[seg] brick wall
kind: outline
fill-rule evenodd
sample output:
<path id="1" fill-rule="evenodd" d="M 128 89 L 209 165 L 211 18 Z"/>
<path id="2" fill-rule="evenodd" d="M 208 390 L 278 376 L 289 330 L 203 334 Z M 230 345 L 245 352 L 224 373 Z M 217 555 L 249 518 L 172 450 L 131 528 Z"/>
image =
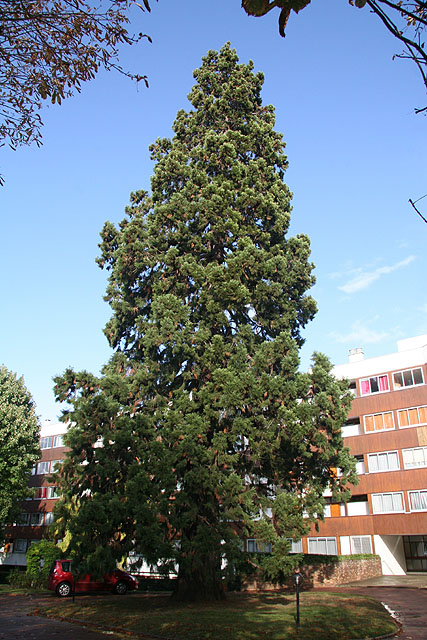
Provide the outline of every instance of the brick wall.
<path id="1" fill-rule="evenodd" d="M 381 564 L 379 556 L 374 555 L 368 558 L 357 558 L 341 556 L 342 557 L 323 563 L 303 564 L 300 570 L 303 577 L 303 590 L 324 586 L 335 586 L 368 578 L 382 575 Z M 243 591 L 269 590 L 286 587 L 295 588 L 291 579 L 287 585 L 278 585 L 267 582 L 261 579 L 260 576 L 254 575 L 247 579 L 242 586 Z"/>

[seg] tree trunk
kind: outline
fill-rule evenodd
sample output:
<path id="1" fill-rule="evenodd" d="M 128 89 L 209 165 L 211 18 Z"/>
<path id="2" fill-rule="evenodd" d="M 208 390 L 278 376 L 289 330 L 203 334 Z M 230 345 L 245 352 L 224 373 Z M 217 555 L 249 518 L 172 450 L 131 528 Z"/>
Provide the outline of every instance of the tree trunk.
<path id="1" fill-rule="evenodd" d="M 216 554 L 198 556 L 194 554 L 189 557 L 181 557 L 178 575 L 173 595 L 174 599 L 187 602 L 221 600 L 225 597 L 225 589 L 221 572 L 221 557 Z"/>

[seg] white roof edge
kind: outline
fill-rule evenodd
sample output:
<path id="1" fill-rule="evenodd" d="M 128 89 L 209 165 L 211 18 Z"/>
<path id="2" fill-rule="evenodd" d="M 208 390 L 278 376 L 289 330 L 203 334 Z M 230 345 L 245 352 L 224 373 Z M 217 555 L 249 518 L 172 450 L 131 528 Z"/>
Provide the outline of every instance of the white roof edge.
<path id="1" fill-rule="evenodd" d="M 365 359 L 357 362 L 348 363 L 337 365 L 333 368 L 333 374 L 339 378 L 345 377 L 350 379 L 354 379 L 401 369 L 409 368 L 415 366 L 419 366 L 427 363 L 427 335 L 423 335 L 398 341 L 398 351 L 394 353 L 372 358 Z"/>

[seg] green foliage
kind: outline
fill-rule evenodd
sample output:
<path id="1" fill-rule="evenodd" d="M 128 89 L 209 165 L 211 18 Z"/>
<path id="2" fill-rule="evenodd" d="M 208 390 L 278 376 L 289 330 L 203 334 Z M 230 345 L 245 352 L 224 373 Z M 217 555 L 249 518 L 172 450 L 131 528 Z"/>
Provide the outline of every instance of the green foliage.
<path id="1" fill-rule="evenodd" d="M 54 560 L 61 558 L 62 556 L 61 550 L 51 541 L 44 539 L 39 542 L 30 546 L 26 554 L 27 563 L 26 570 L 26 575 L 32 587 L 46 587 L 50 568 Z"/>
<path id="2" fill-rule="evenodd" d="M 143 5 L 135 0 L 111 0 L 101 3 L 89 0 L 0 0 L 0 145 L 6 142 L 14 149 L 19 145 L 32 143 L 41 144 L 41 119 L 38 113 L 45 101 L 59 104 L 75 91 L 80 92 L 82 83 L 92 79 L 100 69 L 114 69 L 138 81 L 144 80 L 147 85 L 146 77 L 126 72 L 118 63 L 118 50 L 122 43 L 130 45 L 141 39 L 144 35 L 132 36 L 127 29 L 129 19 L 127 14 L 132 6 L 138 6 L 142 11 L 151 9 L 148 0 L 143 0 Z"/>
<path id="3" fill-rule="evenodd" d="M 2 539 L 4 525 L 12 521 L 19 512 L 20 508 L 20 501 L 24 500 L 29 494 L 27 484 L 32 468 L 40 457 L 39 438 L 39 425 L 33 401 L 24 384 L 23 378 L 19 378 L 3 366 L 0 366 L 0 511 L 0 540 Z"/>
<path id="4" fill-rule="evenodd" d="M 333 555 L 307 554 L 303 554 L 301 557 L 301 564 L 308 565 L 320 565 L 342 563 L 367 559 L 379 558 L 379 556 L 375 554 L 362 554 L 340 555 L 341 556 Z"/>
<path id="5" fill-rule="evenodd" d="M 132 195 L 126 218 L 116 227 L 107 221 L 102 232 L 100 265 L 111 272 L 106 297 L 114 312 L 104 331 L 116 352 L 99 377 L 69 369 L 56 380 L 55 395 L 72 406 L 63 418 L 72 422 L 65 441 L 71 449 L 60 482 L 64 497 L 57 505 L 58 535 L 69 530 L 72 550 L 88 571 L 105 571 L 132 549 L 165 569 L 178 563 L 177 598 L 221 598 L 224 558 L 232 566 L 241 557 L 240 535 L 248 535 L 274 545 L 268 575 L 283 575 L 291 563 L 283 557 L 289 537 L 300 538 L 324 509 L 323 490 L 330 485 L 336 498 L 346 499 L 345 484 L 356 479 L 354 464 L 342 442 L 341 429 L 351 402 L 346 383 L 337 381 L 330 375 L 331 365 L 325 356 L 315 353 L 311 372 L 300 373 L 298 350 L 303 343 L 301 331 L 316 312 L 315 302 L 306 292 L 314 284 L 308 236 L 288 237 L 291 193 L 282 180 L 287 163 L 281 134 L 274 130 L 274 108 L 261 104 L 262 73 L 253 74 L 253 64 L 241 64 L 228 44 L 220 52 L 210 51 L 194 74 L 196 83 L 189 95 L 192 110 L 177 113 L 172 140 L 159 139 L 150 147 L 155 164 L 150 196 L 143 190 Z M 344 471 L 338 479 L 335 468 Z"/>
<path id="6" fill-rule="evenodd" d="M 31 581 L 29 577 L 24 570 L 22 570 L 16 567 L 16 568 L 11 569 L 7 577 L 7 582 L 11 587 L 20 589 L 23 588 L 31 588 Z"/>

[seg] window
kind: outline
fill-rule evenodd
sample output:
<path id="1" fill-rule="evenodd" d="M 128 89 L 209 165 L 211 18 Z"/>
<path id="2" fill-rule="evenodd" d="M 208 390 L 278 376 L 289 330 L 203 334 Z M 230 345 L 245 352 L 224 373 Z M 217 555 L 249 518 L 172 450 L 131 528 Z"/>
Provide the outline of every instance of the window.
<path id="1" fill-rule="evenodd" d="M 337 555 L 337 545 L 335 537 L 327 538 L 317 537 L 319 538 L 308 538 L 308 554 L 329 555 Z"/>
<path id="2" fill-rule="evenodd" d="M 423 467 L 427 467 L 427 447 L 416 447 L 418 448 L 406 449 L 402 451 L 404 467 L 406 469 L 410 469 Z"/>
<path id="3" fill-rule="evenodd" d="M 52 460 L 51 463 L 51 472 L 53 473 L 57 471 L 58 471 L 58 467 L 62 464 L 63 460 L 64 459 L 59 459 L 57 460 Z"/>
<path id="4" fill-rule="evenodd" d="M 259 540 L 253 539 L 247 539 L 246 544 L 248 552 L 253 553 L 271 553 L 272 549 L 272 544 L 263 542 Z"/>
<path id="5" fill-rule="evenodd" d="M 355 397 L 357 396 L 356 383 L 356 381 L 355 380 L 351 380 L 349 384 L 349 389 L 350 391 L 353 395 Z"/>
<path id="6" fill-rule="evenodd" d="M 49 461 L 38 462 L 35 473 L 37 475 L 45 474 L 49 473 L 50 463 Z"/>
<path id="7" fill-rule="evenodd" d="M 367 415 L 363 416 L 364 423 L 364 427 L 365 433 L 369 433 L 386 430 L 390 430 L 394 429 L 393 413 L 391 411 L 389 412 Z"/>
<path id="8" fill-rule="evenodd" d="M 409 493 L 410 511 L 427 511 L 427 490 L 421 490 L 419 491 L 410 491 Z"/>
<path id="9" fill-rule="evenodd" d="M 30 514 L 28 513 L 21 513 L 18 519 L 15 524 L 18 526 L 28 526 L 30 522 Z"/>
<path id="10" fill-rule="evenodd" d="M 54 516 L 53 512 L 49 512 L 45 514 L 44 524 L 47 525 L 45 526 L 52 524 L 54 520 Z"/>
<path id="11" fill-rule="evenodd" d="M 27 549 L 27 540 L 25 539 L 16 539 L 13 544 L 13 552 L 16 553 L 26 553 Z"/>
<path id="12" fill-rule="evenodd" d="M 399 426 L 402 428 L 415 426 L 425 424 L 427 424 L 427 406 L 420 406 L 416 407 L 404 409 L 397 412 L 398 416 Z"/>
<path id="13" fill-rule="evenodd" d="M 399 465 L 398 452 L 396 451 L 388 451 L 390 452 L 385 452 L 368 454 L 368 464 L 369 472 L 372 473 L 380 472 L 397 470 L 401 467 Z"/>
<path id="14" fill-rule="evenodd" d="M 424 384 L 422 370 L 419 366 L 419 368 L 409 369 L 404 371 L 393 373 L 393 381 L 394 389 L 396 390 L 411 386 L 417 385 Z"/>
<path id="15" fill-rule="evenodd" d="M 373 513 L 381 513 L 404 512 L 403 499 L 403 495 L 400 491 L 395 493 L 390 493 L 372 494 L 372 501 Z"/>
<path id="16" fill-rule="evenodd" d="M 52 447 L 52 437 L 50 436 L 48 437 L 42 437 L 40 440 L 40 448 L 43 449 L 47 449 Z"/>
<path id="17" fill-rule="evenodd" d="M 365 395 L 389 391 L 389 386 L 387 373 L 382 375 L 372 377 L 360 380 L 360 384 L 361 396 Z"/>
<path id="18" fill-rule="evenodd" d="M 303 551 L 302 544 L 302 540 L 300 540 L 296 542 L 291 539 L 293 538 L 288 538 L 288 540 L 291 546 L 291 548 L 289 552 L 290 554 L 295 553 L 302 553 Z"/>
<path id="19" fill-rule="evenodd" d="M 34 513 L 30 514 L 30 522 L 31 526 L 39 526 L 43 525 L 43 513 L 36 512 L 38 513 Z"/>
<path id="20" fill-rule="evenodd" d="M 352 554 L 372 554 L 372 545 L 371 536 L 367 535 L 365 536 L 350 536 L 350 548 Z"/>
<path id="21" fill-rule="evenodd" d="M 63 436 L 61 435 L 57 435 L 53 436 L 53 447 L 60 447 L 64 446 L 63 443 Z"/>
<path id="22" fill-rule="evenodd" d="M 51 499 L 55 499 L 59 497 L 59 496 L 56 491 L 57 488 L 55 486 L 52 486 L 48 487 L 48 498 Z"/>
<path id="23" fill-rule="evenodd" d="M 35 490 L 34 500 L 35 499 L 45 499 L 47 496 L 47 487 L 37 487 Z"/>

